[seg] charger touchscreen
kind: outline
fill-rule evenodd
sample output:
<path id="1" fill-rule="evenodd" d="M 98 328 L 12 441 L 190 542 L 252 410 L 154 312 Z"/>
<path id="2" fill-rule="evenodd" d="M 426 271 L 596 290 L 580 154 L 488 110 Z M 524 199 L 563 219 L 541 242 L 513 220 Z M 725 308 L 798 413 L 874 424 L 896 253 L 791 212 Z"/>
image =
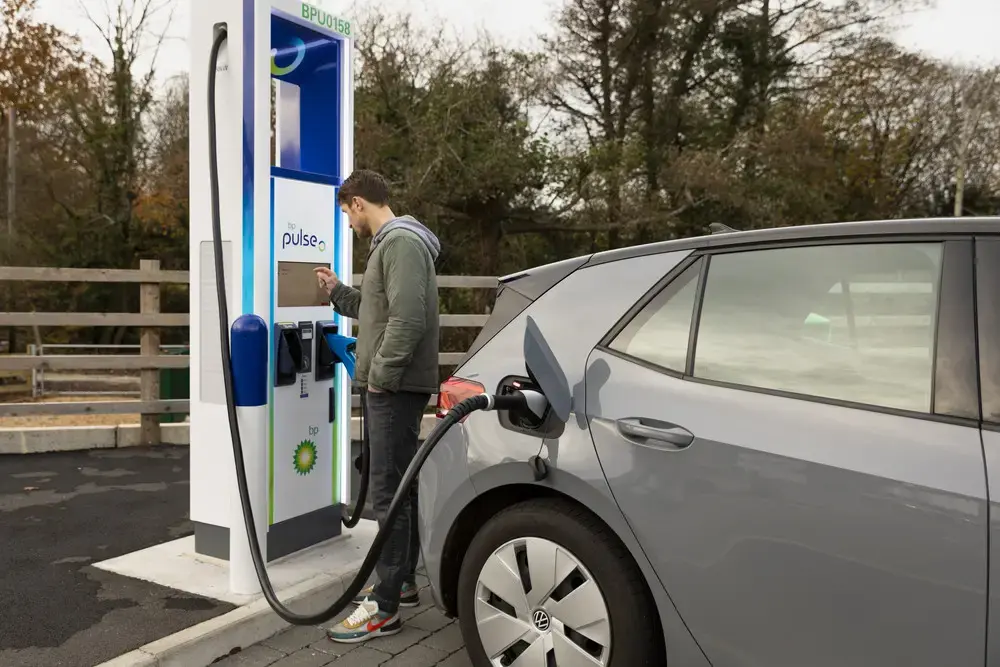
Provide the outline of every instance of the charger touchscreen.
<path id="1" fill-rule="evenodd" d="M 277 307 L 304 307 L 329 306 L 329 296 L 319 285 L 314 269 L 319 265 L 313 263 L 301 262 L 279 261 L 277 269 Z"/>

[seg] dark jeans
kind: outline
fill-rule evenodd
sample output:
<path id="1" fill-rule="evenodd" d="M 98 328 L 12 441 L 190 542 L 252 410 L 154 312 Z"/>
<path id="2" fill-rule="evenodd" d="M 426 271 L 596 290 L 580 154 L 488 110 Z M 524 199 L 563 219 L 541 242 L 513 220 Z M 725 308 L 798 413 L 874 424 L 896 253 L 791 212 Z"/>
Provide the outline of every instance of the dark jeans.
<path id="1" fill-rule="evenodd" d="M 405 472 L 414 456 L 418 445 L 420 424 L 431 395 L 406 392 L 382 393 L 367 392 L 368 425 L 371 455 L 370 464 L 370 487 L 373 506 L 380 530 L 385 530 L 385 516 Z M 398 610 L 403 583 L 415 584 L 415 571 L 419 555 L 419 542 L 417 518 L 417 483 L 414 482 L 397 518 L 390 528 L 390 533 L 376 565 L 377 582 L 372 596 L 383 611 L 394 613 Z"/>

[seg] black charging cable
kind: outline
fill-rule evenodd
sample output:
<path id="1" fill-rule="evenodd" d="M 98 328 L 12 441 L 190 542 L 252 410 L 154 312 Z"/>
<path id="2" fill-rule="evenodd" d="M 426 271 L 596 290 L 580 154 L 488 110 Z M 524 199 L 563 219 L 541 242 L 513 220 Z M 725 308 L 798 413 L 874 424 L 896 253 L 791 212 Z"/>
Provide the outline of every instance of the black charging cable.
<path id="1" fill-rule="evenodd" d="M 366 392 L 363 388 L 360 393 L 361 451 L 360 455 L 354 464 L 360 475 L 360 480 L 357 499 L 353 512 L 346 512 L 342 519 L 343 525 L 348 528 L 356 527 L 361 519 L 366 505 L 370 476 L 370 446 Z"/>

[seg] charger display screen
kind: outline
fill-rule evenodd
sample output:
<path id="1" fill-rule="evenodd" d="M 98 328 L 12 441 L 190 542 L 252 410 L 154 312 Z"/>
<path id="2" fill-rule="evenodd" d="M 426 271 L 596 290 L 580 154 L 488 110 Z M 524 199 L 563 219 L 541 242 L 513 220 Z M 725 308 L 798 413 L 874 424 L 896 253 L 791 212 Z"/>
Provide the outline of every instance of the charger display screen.
<path id="1" fill-rule="evenodd" d="M 277 307 L 302 307 L 329 306 L 329 296 L 319 285 L 314 269 L 321 265 L 305 262 L 278 261 L 277 266 Z"/>

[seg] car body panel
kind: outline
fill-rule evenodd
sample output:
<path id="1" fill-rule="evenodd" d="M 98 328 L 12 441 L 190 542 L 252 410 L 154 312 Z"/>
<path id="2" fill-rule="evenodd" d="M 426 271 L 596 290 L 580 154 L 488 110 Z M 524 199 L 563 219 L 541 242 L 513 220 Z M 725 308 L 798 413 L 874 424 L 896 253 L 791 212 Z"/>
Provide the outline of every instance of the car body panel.
<path id="1" fill-rule="evenodd" d="M 689 255 L 688 251 L 653 255 L 628 262 L 627 273 L 621 265 L 609 264 L 578 270 L 554 286 L 498 333 L 455 373 L 461 377 L 482 383 L 488 391 L 495 391 L 502 379 L 510 375 L 524 375 L 523 338 L 527 315 L 532 316 L 547 339 L 560 342 L 554 349 L 574 392 L 574 406 L 585 407 L 583 374 L 587 356 L 607 330 L 647 291 Z M 429 540 L 424 549 L 427 574 L 435 590 L 441 586 L 440 550 L 462 506 L 471 502 L 463 479 L 441 486 L 440 481 L 452 466 L 457 478 L 470 478 L 478 496 L 505 486 L 536 483 L 528 461 L 544 447 L 540 438 L 511 431 L 501 426 L 497 413 L 473 413 L 461 424 L 461 440 L 468 445 L 467 466 L 454 465 L 459 436 L 449 437 L 445 449 L 435 448 L 425 465 L 437 471 L 420 477 L 421 532 Z M 692 657 L 688 664 L 697 667 L 708 665 L 681 622 L 662 587 L 657 584 L 651 567 L 610 495 L 583 418 L 573 414 L 562 437 L 548 443 L 562 454 L 551 460 L 551 476 L 540 483 L 581 503 L 602 518 L 631 550 L 649 582 L 657 604 L 665 636 L 671 640 L 671 649 Z M 586 303 L 592 307 L 581 310 L 579 303 Z"/>
<path id="2" fill-rule="evenodd" d="M 609 379 L 588 386 L 588 414 L 604 472 L 619 504 L 687 624 L 715 667 L 819 667 L 839 665 L 969 665 L 982 663 L 985 620 L 987 498 L 978 429 L 712 385 L 676 378 L 599 349 L 589 361 L 593 373 Z M 633 443 L 619 435 L 614 420 L 638 417 L 676 423 L 696 436 L 689 448 L 674 452 Z"/>
<path id="3" fill-rule="evenodd" d="M 456 518 L 479 496 L 506 487 L 542 486 L 585 505 L 616 532 L 638 563 L 657 604 L 671 664 L 700 667 L 754 667 L 979 664 L 1000 667 L 1000 576 L 989 577 L 988 568 L 1000 558 L 989 550 L 990 534 L 1000 539 L 1000 520 L 990 520 L 987 479 L 1000 489 L 1000 395 L 996 423 L 984 432 L 954 406 L 969 408 L 968 340 L 943 331 L 950 353 L 939 339 L 937 371 L 961 367 L 945 411 L 958 418 L 927 418 L 701 382 L 657 370 L 597 345 L 658 282 L 693 255 L 723 249 L 859 239 L 896 241 L 992 235 L 998 261 L 993 280 L 1000 294 L 1000 218 L 967 218 L 841 223 L 712 235 L 592 254 L 552 266 L 533 280 L 512 273 L 500 289 L 513 288 L 520 279 L 532 303 L 507 322 L 497 322 L 454 374 L 480 382 L 491 393 L 507 375 L 525 375 L 522 350 L 526 318 L 531 315 L 554 350 L 573 391 L 573 413 L 561 436 L 545 439 L 505 429 L 495 413 L 477 413 L 453 429 L 431 456 L 420 479 L 422 546 L 436 602 L 440 607 L 441 553 Z M 664 451 L 635 444 L 619 435 L 614 420 L 644 414 L 680 424 L 694 433 L 694 443 L 684 451 Z M 1000 314 L 995 319 L 993 348 L 985 347 L 980 325 L 977 355 L 995 349 L 996 367 L 981 386 L 1000 385 Z M 529 459 L 537 453 L 549 463 L 548 478 L 536 482 Z M 954 299 L 954 284 L 944 282 L 941 294 Z M 948 316 L 972 312 L 965 301 Z M 1000 313 L 999 295 L 988 302 Z M 980 287 L 979 317 L 986 304 Z M 987 606 L 991 613 L 987 652 Z M 958 291 L 969 291 L 968 276 Z"/>
<path id="4" fill-rule="evenodd" d="M 987 652 L 986 667 L 1000 667 L 1000 238 L 978 238 L 976 242 L 976 282 L 978 353 L 983 428 L 982 438 L 990 495 L 990 535 L 991 539 Z"/>
<path id="5" fill-rule="evenodd" d="M 431 582 L 440 582 L 442 558 L 451 527 L 464 508 L 475 499 L 476 493 L 471 481 L 467 465 L 467 439 L 462 423 L 453 426 L 444 434 L 421 468 L 418 483 L 419 540 L 425 570 Z M 443 608 L 439 586 L 431 586 L 436 606 Z"/>
<path id="6" fill-rule="evenodd" d="M 900 241 L 911 237 L 962 234 L 992 235 L 1000 233 L 1000 217 L 965 217 L 959 218 L 903 219 L 830 223 L 781 227 L 699 236 L 621 248 L 593 254 L 587 261 L 586 267 L 659 253 L 686 250 L 702 250 L 803 241 L 818 242 L 841 240 L 873 240 L 882 238 Z"/>
<path id="7" fill-rule="evenodd" d="M 990 571 L 988 613 L 989 622 L 986 653 L 986 667 L 1000 667 L 1000 580 L 1000 549 L 995 546 L 1000 544 L 1000 492 L 1000 433 L 995 426 L 982 429 L 982 436 L 989 486 L 991 490 L 990 513 L 990 540 L 991 544 L 989 565 Z"/>
<path id="8" fill-rule="evenodd" d="M 591 256 L 586 255 L 569 259 L 534 268 L 528 271 L 516 273 L 500 278 L 499 282 L 503 285 L 520 293 L 533 301 L 585 264 Z"/>
<path id="9" fill-rule="evenodd" d="M 961 347 L 971 342 L 971 242 L 948 233 L 939 294 L 948 302 L 940 306 L 937 334 L 937 357 L 935 408 L 962 419 L 924 415 L 697 380 L 690 376 L 696 341 L 689 341 L 685 373 L 665 370 L 602 347 L 589 359 L 593 375 L 607 381 L 588 384 L 588 410 L 592 433 L 611 488 L 690 630 L 716 667 L 866 664 L 978 664 L 983 661 L 988 555 L 987 490 L 977 418 L 974 369 Z M 618 420 L 638 419 L 694 434 L 691 446 L 678 448 L 622 434 Z M 788 232 L 811 239 L 775 245 L 815 245 L 810 233 Z"/>
<path id="10" fill-rule="evenodd" d="M 612 494 L 588 429 L 575 427 L 569 428 L 558 438 L 546 440 L 541 453 L 549 467 L 550 473 L 545 484 L 585 506 L 613 530 L 629 550 L 643 575 L 658 610 L 670 664 L 688 667 L 709 667 L 709 662 L 679 615 L 665 588 L 661 585 L 656 575 L 653 562 L 647 557 Z M 479 473 L 484 477 L 489 474 L 489 470 Z M 477 488 L 482 486 L 477 479 Z"/>
<path id="11" fill-rule="evenodd" d="M 582 380 L 587 356 L 604 334 L 640 298 L 690 253 L 685 251 L 647 256 L 630 261 L 627 266 L 608 264 L 578 270 L 551 288 L 516 317 L 456 372 L 458 376 L 481 383 L 488 392 L 495 392 L 504 378 L 513 375 L 526 376 L 523 357 L 524 335 L 527 317 L 532 317 L 547 340 L 558 341 L 553 350 L 574 394 L 574 401 L 582 400 Z M 502 426 L 496 413 L 474 413 L 464 423 L 468 445 L 468 469 L 473 478 L 481 470 L 510 461 L 527 463 L 540 450 L 541 440 L 536 436 L 514 432 Z M 583 402 L 574 405 L 582 410 Z M 487 489 L 477 487 L 480 494 Z"/>

